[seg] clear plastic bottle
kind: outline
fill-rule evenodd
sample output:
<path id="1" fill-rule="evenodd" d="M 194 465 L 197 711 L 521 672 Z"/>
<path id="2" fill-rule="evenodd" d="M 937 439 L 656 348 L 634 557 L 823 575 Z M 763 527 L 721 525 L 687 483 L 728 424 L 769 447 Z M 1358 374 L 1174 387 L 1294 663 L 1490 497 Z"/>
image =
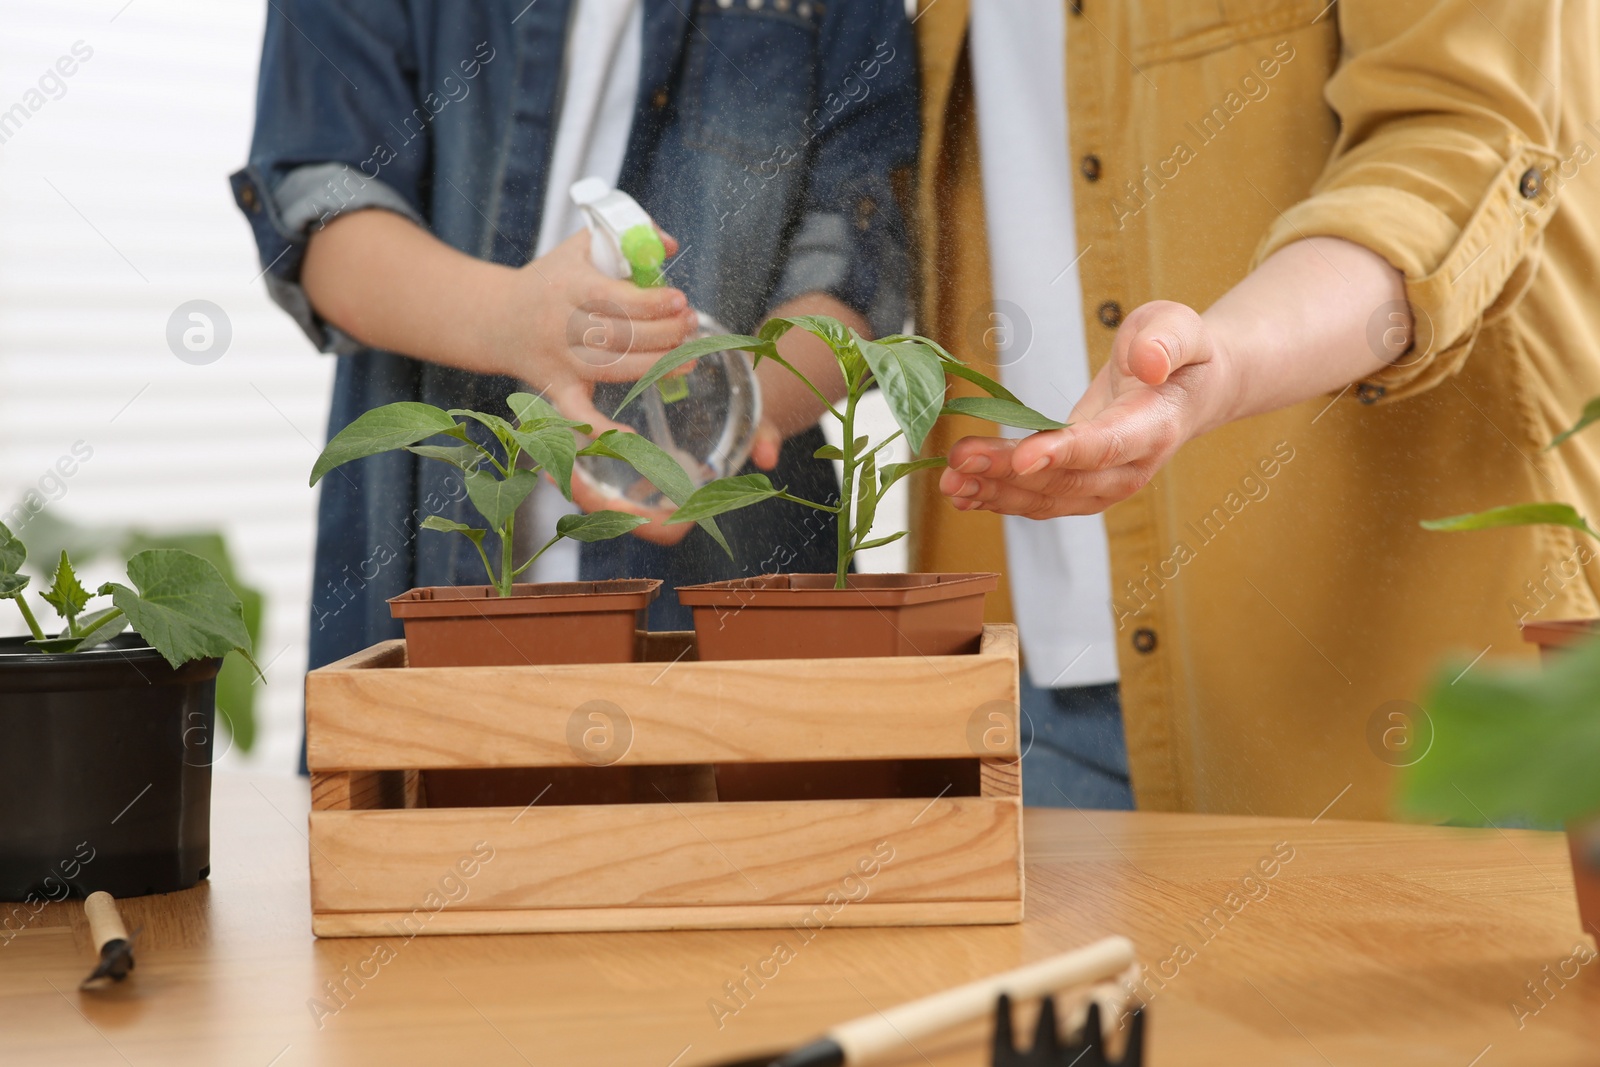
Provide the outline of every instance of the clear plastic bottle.
<path id="1" fill-rule="evenodd" d="M 761 416 L 761 395 L 749 355 L 734 350 L 700 358 L 689 373 L 663 380 L 613 416 L 662 448 L 681 464 L 696 487 L 739 470 L 747 459 Z M 591 234 L 591 255 L 596 267 L 617 278 L 631 278 L 640 285 L 660 284 L 659 244 L 649 217 L 629 195 L 613 189 L 598 179 L 583 179 L 572 186 L 572 199 L 584 212 Z M 625 463 L 602 457 L 581 457 L 579 463 L 584 476 L 599 489 L 645 507 L 671 506 L 658 491 Z M 633 383 L 597 383 L 593 394 L 596 408 L 611 415 Z M 714 319 L 697 310 L 700 338 L 730 332 Z"/>

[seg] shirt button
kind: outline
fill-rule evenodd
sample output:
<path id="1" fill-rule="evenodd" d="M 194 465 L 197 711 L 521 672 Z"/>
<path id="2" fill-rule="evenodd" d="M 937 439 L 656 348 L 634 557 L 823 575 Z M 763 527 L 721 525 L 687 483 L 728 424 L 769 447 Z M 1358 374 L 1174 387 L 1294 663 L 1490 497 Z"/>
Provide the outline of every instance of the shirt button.
<path id="1" fill-rule="evenodd" d="M 1097 308 L 1097 316 L 1100 323 L 1105 327 L 1111 329 L 1117 328 L 1122 320 L 1122 310 L 1116 301 L 1106 301 Z"/>
<path id="2" fill-rule="evenodd" d="M 656 109 L 660 109 L 665 107 L 670 99 L 666 88 L 659 88 L 652 94 L 651 101 L 652 106 Z"/>
<path id="3" fill-rule="evenodd" d="M 260 213 L 260 203 L 253 185 L 246 184 L 241 187 L 240 194 L 240 201 L 244 208 L 252 213 Z"/>
<path id="4" fill-rule="evenodd" d="M 1532 167 L 1523 173 L 1519 181 L 1519 192 L 1526 199 L 1535 199 L 1539 194 L 1542 187 L 1542 176 L 1540 170 L 1536 167 Z"/>
<path id="5" fill-rule="evenodd" d="M 1134 649 L 1142 654 L 1148 654 L 1154 651 L 1157 645 L 1157 636 L 1154 630 L 1149 628 L 1139 628 L 1134 631 L 1131 638 Z"/>
<path id="6" fill-rule="evenodd" d="M 1084 178 L 1090 182 L 1097 182 L 1101 175 L 1101 161 L 1097 155 L 1090 154 L 1083 157 L 1080 164 L 1080 170 Z"/>
<path id="7" fill-rule="evenodd" d="M 1081 15 L 1083 11 L 1083 0 L 1071 0 L 1070 8 L 1073 15 Z"/>
<path id="8" fill-rule="evenodd" d="M 1386 388 L 1380 384 L 1368 383 L 1359 383 L 1357 390 L 1357 398 L 1361 404 L 1370 405 L 1375 403 L 1386 395 Z"/>

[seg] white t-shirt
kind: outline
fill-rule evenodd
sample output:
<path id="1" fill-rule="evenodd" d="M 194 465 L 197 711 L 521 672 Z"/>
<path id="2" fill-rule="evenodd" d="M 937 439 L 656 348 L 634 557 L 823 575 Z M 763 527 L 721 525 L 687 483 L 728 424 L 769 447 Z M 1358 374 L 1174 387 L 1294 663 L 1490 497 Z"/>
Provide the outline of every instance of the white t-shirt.
<path id="1" fill-rule="evenodd" d="M 640 0 L 577 0 L 570 18 L 564 65 L 562 94 L 535 256 L 542 256 L 583 227 L 585 221 L 568 194 L 572 183 L 583 177 L 597 177 L 614 187 L 618 181 L 628 143 L 638 90 L 642 58 L 642 6 Z M 579 511 L 550 481 L 544 479 L 518 510 L 515 540 L 519 562 L 550 540 L 560 517 Z M 579 573 L 579 542 L 564 538 L 549 550 L 520 578 L 526 582 L 574 581 Z"/>
<path id="2" fill-rule="evenodd" d="M 1077 256 L 1095 253 L 1077 248 L 1066 104 L 1064 3 L 1033 0 L 985 0 L 972 5 L 969 45 L 972 63 L 995 311 L 989 326 L 999 341 L 1002 382 L 1029 405 L 1063 419 L 1086 390 L 1089 376 Z M 1011 589 L 1030 680 L 1041 688 L 1072 687 L 1113 681 L 1118 678 L 1108 545 L 1101 516 L 1073 516 L 1041 521 L 1009 516 L 1004 519 Z"/>

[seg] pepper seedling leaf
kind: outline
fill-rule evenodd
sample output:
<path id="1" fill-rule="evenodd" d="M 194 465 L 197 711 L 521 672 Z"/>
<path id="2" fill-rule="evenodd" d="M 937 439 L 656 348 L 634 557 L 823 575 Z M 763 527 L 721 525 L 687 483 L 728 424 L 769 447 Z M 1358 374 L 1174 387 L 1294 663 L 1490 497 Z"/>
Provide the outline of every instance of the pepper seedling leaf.
<path id="1" fill-rule="evenodd" d="M 756 504 L 778 496 L 782 491 L 773 486 L 769 478 L 762 474 L 749 474 L 724 478 L 708 484 L 695 491 L 666 524 L 670 525 L 690 521 L 697 521 Z"/>
<path id="2" fill-rule="evenodd" d="M 858 545 L 856 551 L 863 551 L 880 547 L 896 542 L 907 535 L 908 531 L 901 531 L 896 533 L 865 542 Z"/>
<path id="3" fill-rule="evenodd" d="M 1039 431 L 1057 430 L 1065 428 L 1068 424 L 1050 418 L 1018 402 L 992 396 L 988 397 L 957 397 L 949 399 L 944 406 L 944 413 L 963 414 L 1011 427 Z"/>
<path id="4" fill-rule="evenodd" d="M 581 454 L 616 459 L 629 465 L 676 505 L 683 506 L 695 492 L 694 484 L 682 466 L 660 447 L 640 435 L 608 430 L 583 449 Z M 698 523 L 731 558 L 733 554 L 723 534 L 712 518 L 705 518 Z"/>
<path id="5" fill-rule="evenodd" d="M 885 397 L 896 422 L 902 430 L 913 452 L 921 449 L 928 433 L 939 416 L 944 405 L 946 383 L 942 363 L 934 352 L 922 345 L 906 342 L 887 346 L 856 337 L 855 342 Z"/>
<path id="6" fill-rule="evenodd" d="M 131 556 L 127 570 L 132 587 L 118 583 L 104 583 L 98 593 L 111 596 L 115 606 L 123 611 L 133 628 L 174 667 L 191 660 L 221 656 L 235 650 L 256 667 L 250 655 L 250 638 L 243 617 L 242 603 L 215 566 L 198 555 L 179 549 L 150 549 Z"/>
<path id="7" fill-rule="evenodd" d="M 415 444 L 437 434 L 458 430 L 457 424 L 450 414 L 432 405 L 417 402 L 403 401 L 382 406 L 362 414 L 332 438 L 316 460 L 310 479 L 312 487 L 328 472 L 344 463 Z"/>
<path id="8" fill-rule="evenodd" d="M 571 478 L 578 449 L 572 430 L 561 421 L 557 422 L 531 423 L 534 429 L 510 429 L 512 437 L 537 466 L 553 478 L 565 498 L 572 500 Z"/>
<path id="9" fill-rule="evenodd" d="M 1546 450 L 1554 449 L 1579 432 L 1600 420 L 1600 396 L 1588 401 L 1574 425 L 1554 438 L 1546 448 Z"/>
<path id="10" fill-rule="evenodd" d="M 439 446 L 432 445 L 406 445 L 406 450 L 416 455 L 444 462 L 465 472 L 470 472 L 479 468 L 484 459 L 483 453 L 473 445 Z"/>
<path id="11" fill-rule="evenodd" d="M 489 471 L 477 471 L 467 474 L 464 479 L 467 496 L 492 529 L 502 531 L 517 509 L 539 484 L 538 474 L 528 469 L 516 469 L 504 481 Z"/>
<path id="12" fill-rule="evenodd" d="M 429 516 L 421 522 L 420 527 L 431 531 L 461 533 L 480 546 L 487 533 L 484 529 L 475 528 L 440 516 Z"/>
<path id="13" fill-rule="evenodd" d="M 870 531 L 876 515 L 876 509 L 880 494 L 877 483 L 876 461 L 874 454 L 868 453 L 863 459 L 857 473 L 855 526 L 854 531 L 856 539 L 865 538 Z"/>
<path id="14" fill-rule="evenodd" d="M 916 471 L 944 467 L 949 463 L 946 456 L 925 458 L 901 463 L 888 464 L 881 468 L 880 475 L 881 480 L 880 495 L 887 492 L 896 482 Z"/>
<path id="15" fill-rule="evenodd" d="M 814 458 L 838 461 L 842 461 L 844 457 L 842 451 L 836 446 L 829 444 L 825 444 L 817 449 L 813 454 Z"/>
<path id="16" fill-rule="evenodd" d="M 680 367 L 697 359 L 725 351 L 750 351 L 762 356 L 777 353 L 771 341 L 745 335 L 717 335 L 686 342 L 660 358 L 630 389 L 613 413 L 614 416 L 628 406 L 636 397 Z"/>
<path id="17" fill-rule="evenodd" d="M 80 614 L 89 601 L 91 595 L 80 583 L 71 565 L 67 553 L 62 550 L 50 589 L 42 593 L 42 598 L 53 607 L 61 617 L 70 621 Z"/>
<path id="18" fill-rule="evenodd" d="M 1574 508 L 1567 504 L 1551 502 L 1540 502 L 1491 508 L 1483 511 L 1433 520 L 1424 520 L 1419 524 L 1425 529 L 1439 531 L 1455 531 L 1476 530 L 1512 526 L 1541 525 L 1560 525 L 1580 530 L 1596 538 L 1600 537 Z"/>
<path id="19" fill-rule="evenodd" d="M 516 417 L 520 423 L 526 423 L 534 419 L 559 418 L 559 413 L 552 404 L 539 395 L 523 392 L 509 394 L 506 401 L 508 407 Z"/>
<path id="20" fill-rule="evenodd" d="M 641 516 L 613 510 L 601 510 L 582 514 L 563 515 L 557 522 L 557 535 L 585 542 L 595 542 L 611 539 L 625 534 L 650 520 Z"/>
<path id="21" fill-rule="evenodd" d="M 998 382 L 967 365 L 953 360 L 945 360 L 942 365 L 943 372 L 972 383 L 985 390 L 989 396 L 1021 405 L 1021 401 Z"/>

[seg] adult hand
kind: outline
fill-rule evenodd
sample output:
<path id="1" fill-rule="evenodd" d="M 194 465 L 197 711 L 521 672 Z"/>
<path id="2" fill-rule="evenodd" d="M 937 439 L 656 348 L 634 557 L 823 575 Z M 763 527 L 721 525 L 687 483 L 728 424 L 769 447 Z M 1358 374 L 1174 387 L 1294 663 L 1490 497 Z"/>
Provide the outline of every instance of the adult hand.
<path id="1" fill-rule="evenodd" d="M 646 288 L 602 274 L 589 259 L 589 234 L 584 230 L 512 274 L 501 299 L 502 313 L 490 328 L 489 342 L 495 362 L 507 373 L 534 386 L 567 417 L 591 423 L 597 432 L 627 428 L 596 408 L 591 399 L 595 382 L 632 382 L 642 377 L 659 358 L 693 336 L 698 322 L 683 292 L 671 287 Z M 677 241 L 663 233 L 668 255 L 676 254 Z"/>
<path id="2" fill-rule="evenodd" d="M 1126 498 L 1148 483 L 1183 443 L 1225 421 L 1233 389 L 1227 351 L 1204 319 L 1193 308 L 1171 301 L 1154 301 L 1136 308 L 1117 330 L 1112 355 L 1071 413 L 1068 428 L 1037 433 L 1020 440 L 969 437 L 955 443 L 939 487 L 959 510 L 979 509 L 1037 518 L 1097 513 Z"/>

